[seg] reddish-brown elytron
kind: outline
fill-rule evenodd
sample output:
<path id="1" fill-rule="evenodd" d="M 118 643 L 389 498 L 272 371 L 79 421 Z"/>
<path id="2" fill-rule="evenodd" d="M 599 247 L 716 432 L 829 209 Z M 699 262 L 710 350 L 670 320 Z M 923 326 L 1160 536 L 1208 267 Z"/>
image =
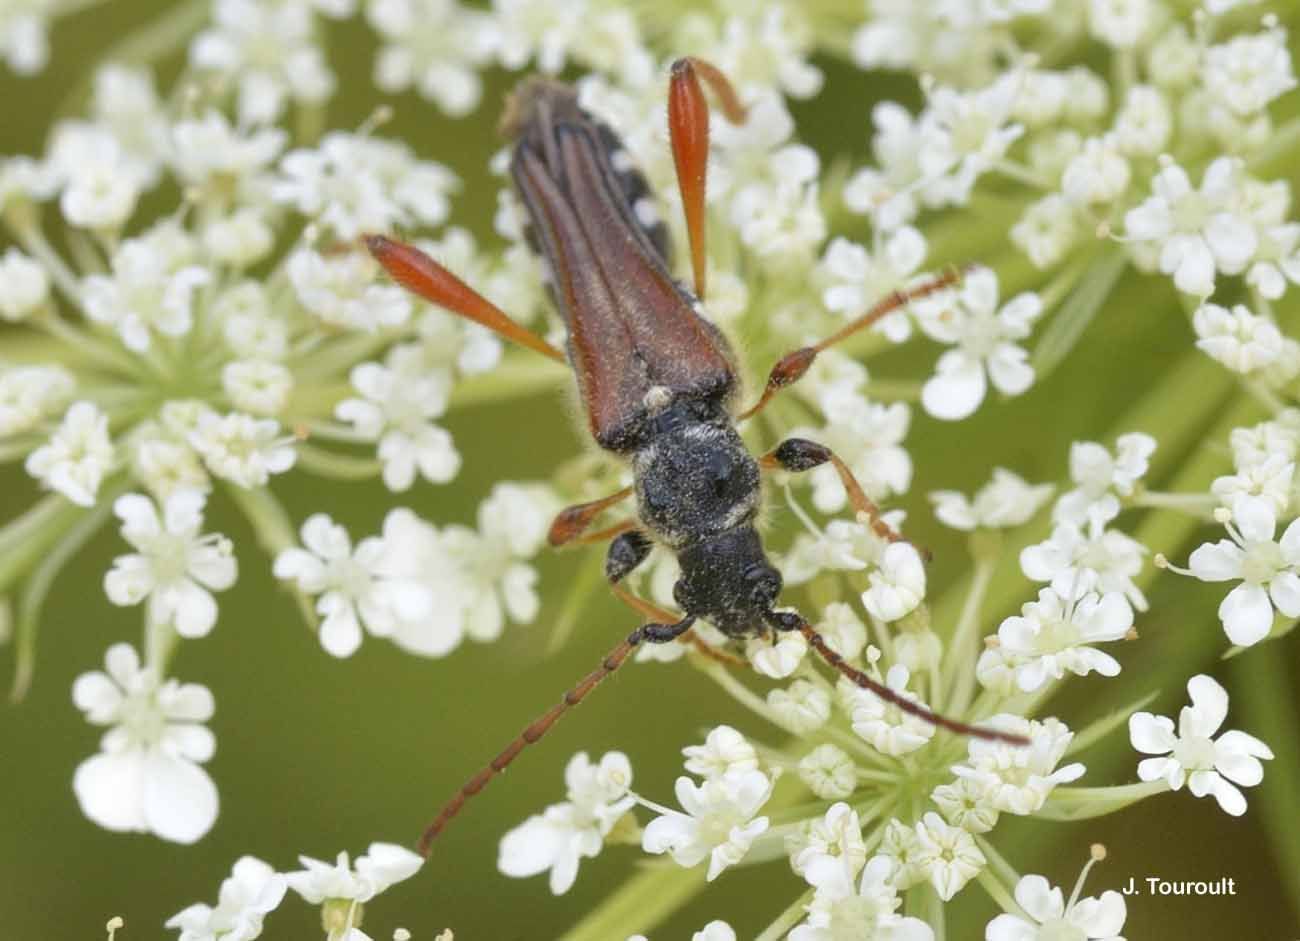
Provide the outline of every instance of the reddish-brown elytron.
<path id="1" fill-rule="evenodd" d="M 622 664 L 638 644 L 683 640 L 697 620 L 706 620 L 731 638 L 797 630 L 834 670 L 900 709 L 960 734 L 1021 744 L 1024 738 L 948 719 L 882 685 L 843 661 L 798 612 L 775 610 L 783 579 L 768 560 L 754 524 L 761 498 L 760 472 L 775 469 L 799 473 L 830 462 L 842 481 L 854 508 L 884 540 L 899 540 L 843 462 L 822 444 L 790 438 L 755 460 L 737 434 L 736 423 L 758 413 L 778 391 L 804 375 L 818 353 L 913 300 L 952 285 L 959 275 L 952 272 L 888 297 L 831 337 L 780 359 L 755 405 L 736 413 L 738 384 L 729 343 L 697 308 L 705 289 L 705 189 L 710 117 L 700 78 L 714 92 L 731 121 L 743 121 L 745 111 L 723 75 L 707 63 L 685 58 L 673 65 L 669 96 L 669 130 L 690 245 L 695 295 L 671 276 L 665 231 L 640 221 L 634 207 L 647 190 L 643 178 L 627 166 L 619 142 L 609 129 L 579 108 L 573 89 L 553 81 L 524 82 L 508 104 L 503 126 L 515 142 L 510 169 L 530 222 L 530 239 L 548 267 L 548 284 L 568 329 L 567 356 L 516 322 L 421 251 L 377 234 L 365 239 L 371 253 L 397 281 L 421 296 L 573 368 L 592 434 L 599 445 L 629 461 L 635 484 L 608 497 L 562 511 L 549 532 L 552 545 L 611 539 L 604 572 L 618 595 L 652 620 L 632 632 L 591 672 L 463 786 L 422 834 L 418 849 L 427 855 L 431 842 L 465 802 Z M 683 572 L 673 591 L 681 616 L 632 597 L 618 582 L 645 560 L 655 541 L 675 552 Z M 592 534 L 586 531 L 599 512 L 635 494 L 636 518 Z"/>

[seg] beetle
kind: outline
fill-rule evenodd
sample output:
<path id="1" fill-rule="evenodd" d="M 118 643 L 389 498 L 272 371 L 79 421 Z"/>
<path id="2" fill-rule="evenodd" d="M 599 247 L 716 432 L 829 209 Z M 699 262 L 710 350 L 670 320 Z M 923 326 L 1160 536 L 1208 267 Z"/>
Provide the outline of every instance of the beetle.
<path id="1" fill-rule="evenodd" d="M 750 409 L 736 411 L 739 383 L 730 345 L 699 305 L 705 293 L 705 175 L 708 157 L 709 109 L 703 85 L 708 85 L 733 123 L 744 121 L 744 109 L 723 74 L 701 59 L 685 58 L 673 64 L 669 90 L 669 136 L 687 225 L 694 292 L 671 276 L 667 230 L 639 205 L 650 191 L 614 132 L 580 107 L 573 87 L 538 78 L 523 82 L 508 101 L 501 127 L 514 142 L 509 172 L 528 216 L 528 240 L 544 262 L 549 292 L 568 329 L 565 352 L 521 325 L 420 250 L 380 234 L 363 236 L 367 249 L 396 282 L 438 305 L 573 368 L 590 431 L 598 446 L 629 462 L 634 483 L 615 495 L 562 510 L 549 531 L 552 546 L 611 538 L 604 573 L 619 597 L 652 619 L 633 631 L 592 671 L 464 785 L 423 832 L 417 848 L 426 856 L 433 840 L 462 806 L 643 644 L 681 640 L 697 621 L 707 621 L 731 639 L 798 630 L 830 667 L 913 716 L 967 736 L 1025 744 L 1023 737 L 965 724 L 934 713 L 846 663 L 797 611 L 776 609 L 783 578 L 767 557 L 755 523 L 761 504 L 761 470 L 800 472 L 829 463 L 839 474 L 853 506 L 885 541 L 901 541 L 842 461 L 821 444 L 791 437 L 756 460 L 739 437 L 736 424 L 759 412 L 775 394 L 804 375 L 820 352 L 915 299 L 947 288 L 961 276 L 954 270 L 890 296 L 821 343 L 789 353 L 774 366 L 760 397 Z M 674 552 L 682 570 L 673 592 L 680 618 L 630 595 L 619 583 L 645 560 L 656 542 Z M 588 534 L 589 525 L 604 510 L 634 495 L 637 520 Z"/>

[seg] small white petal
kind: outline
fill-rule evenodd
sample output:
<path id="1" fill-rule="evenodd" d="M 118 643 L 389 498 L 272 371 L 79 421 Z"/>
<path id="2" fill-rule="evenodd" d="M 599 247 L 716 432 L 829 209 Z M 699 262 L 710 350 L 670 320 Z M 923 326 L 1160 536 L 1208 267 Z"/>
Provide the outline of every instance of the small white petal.
<path id="1" fill-rule="evenodd" d="M 1248 543 L 1269 541 L 1273 539 L 1276 526 L 1276 513 L 1270 500 L 1244 494 L 1239 494 L 1234 500 L 1232 506 L 1232 518 L 1239 531 Z"/>
<path id="2" fill-rule="evenodd" d="M 217 591 L 224 591 L 233 585 L 237 577 L 237 561 L 230 552 L 217 546 L 205 545 L 191 553 L 189 561 L 189 574 L 197 581 L 208 588 Z"/>
<path id="3" fill-rule="evenodd" d="M 215 821 L 218 811 L 218 794 L 214 783 L 203 769 L 188 761 L 154 752 L 147 756 L 143 778 L 143 814 L 148 829 L 164 839 L 185 844 L 193 843 L 208 832 Z"/>
<path id="4" fill-rule="evenodd" d="M 1244 553 L 1240 546 L 1229 540 L 1221 540 L 1216 543 L 1202 545 L 1193 551 L 1189 559 L 1189 567 L 1195 577 L 1203 581 L 1220 581 L 1240 579 L 1244 557 Z"/>
<path id="5" fill-rule="evenodd" d="M 981 363 L 958 350 L 950 350 L 939 359 L 937 374 L 926 382 L 922 390 L 922 404 L 928 413 L 938 418 L 949 420 L 959 420 L 972 414 L 984 399 L 987 387 L 984 369 Z"/>
<path id="6" fill-rule="evenodd" d="M 337 593 L 331 592 L 321 596 L 316 608 L 323 616 L 319 631 L 319 635 L 322 646 L 328 653 L 339 658 L 349 657 L 358 649 L 362 641 L 362 631 L 355 609 L 347 600 Z"/>
<path id="7" fill-rule="evenodd" d="M 116 831 L 137 831 L 145 829 L 145 816 L 143 806 L 143 779 L 145 771 L 143 755 L 137 750 L 123 753 L 94 755 L 81 763 L 74 774 L 73 788 L 83 813 L 99 826 Z"/>
<path id="8" fill-rule="evenodd" d="M 1038 928 L 1017 916 L 1009 914 L 1002 914 L 993 919 L 985 928 L 985 941 L 1038 941 L 1039 935 Z"/>
<path id="9" fill-rule="evenodd" d="M 1061 889 L 1052 886 L 1045 877 L 1038 875 L 1027 875 L 1020 879 L 1015 888 L 1015 899 L 1026 912 L 1039 922 L 1045 922 L 1061 918 L 1065 911 L 1065 903 Z"/>
<path id="10" fill-rule="evenodd" d="M 994 386 L 1004 394 L 1012 396 L 1022 394 L 1033 384 L 1035 372 L 1028 362 L 1028 353 L 1021 347 L 1008 343 L 1000 344 L 988 360 L 989 376 Z"/>
<path id="11" fill-rule="evenodd" d="M 1226 690 L 1210 676 L 1201 674 L 1191 678 L 1188 682 L 1187 687 L 1191 703 L 1190 708 L 1185 708 L 1180 715 L 1180 735 L 1211 736 L 1221 727 L 1227 715 L 1229 702 Z"/>
<path id="12" fill-rule="evenodd" d="M 1213 773 L 1212 792 L 1214 797 L 1224 811 L 1233 816 L 1242 816 L 1248 807 L 1245 797 L 1239 789 L 1220 775 Z"/>
<path id="13" fill-rule="evenodd" d="M 1181 787 L 1183 780 L 1183 774 L 1181 768 L 1176 761 L 1165 757 L 1159 757 L 1141 760 L 1137 769 L 1139 779 L 1146 782 L 1162 779 L 1166 779 L 1173 790 Z"/>
<path id="14" fill-rule="evenodd" d="M 112 721 L 123 701 L 122 693 L 120 687 L 111 681 L 108 676 L 97 671 L 82 674 L 74 682 L 72 695 L 74 703 L 78 708 L 87 713 L 87 720 L 100 724 Z"/>
<path id="15" fill-rule="evenodd" d="M 1248 646 L 1263 640 L 1270 632 L 1274 616 L 1274 611 L 1267 592 L 1262 586 L 1244 583 L 1232 590 L 1219 606 L 1218 613 L 1228 637 L 1233 643 L 1243 646 Z"/>
<path id="16" fill-rule="evenodd" d="M 1216 743 L 1220 753 L 1240 753 L 1269 760 L 1274 759 L 1274 754 L 1267 744 L 1255 737 L 1237 730 L 1231 730 L 1220 736 Z"/>
<path id="17" fill-rule="evenodd" d="M 1069 913 L 1068 921 L 1084 930 L 1089 938 L 1104 939 L 1114 938 L 1123 927 L 1127 914 L 1125 901 L 1120 893 L 1112 890 L 1104 892 L 1099 899 L 1087 898 L 1078 901 Z"/>
<path id="18" fill-rule="evenodd" d="M 195 638 L 204 636 L 210 632 L 216 621 L 218 612 L 216 601 L 209 592 L 187 578 L 183 578 L 170 587 L 165 593 L 168 597 L 167 605 L 174 611 L 175 618 L 174 622 L 177 633 L 186 638 Z"/>
<path id="19" fill-rule="evenodd" d="M 1282 571 L 1270 581 L 1268 591 L 1271 601 L 1282 614 L 1288 617 L 1300 617 L 1300 576 L 1292 571 Z"/>

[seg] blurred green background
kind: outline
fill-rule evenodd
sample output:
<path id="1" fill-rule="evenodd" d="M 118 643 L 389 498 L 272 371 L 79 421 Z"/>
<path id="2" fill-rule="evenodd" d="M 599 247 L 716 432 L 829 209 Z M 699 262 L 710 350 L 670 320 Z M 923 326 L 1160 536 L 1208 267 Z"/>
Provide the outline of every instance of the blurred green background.
<path id="1" fill-rule="evenodd" d="M 0 709 L 0 940 L 98 939 L 109 916 L 124 916 L 123 941 L 164 937 L 163 920 L 194 901 L 212 902 L 234 859 L 249 852 L 289 870 L 300 853 L 328 858 L 343 848 L 357 854 L 372 840 L 410 842 L 447 794 L 593 664 L 635 621 L 601 593 L 588 606 L 569 644 L 553 656 L 543 655 L 563 590 L 581 567 L 600 564 L 599 547 L 540 559 L 545 608 L 533 626 L 511 628 L 494 646 L 467 644 L 442 661 L 419 660 L 371 638 L 345 662 L 328 657 L 304 627 L 233 508 L 219 497 L 211 508 L 211 529 L 232 535 L 240 549 L 240 583 L 221 597 L 221 621 L 208 639 L 182 644 L 173 669 L 179 679 L 207 684 L 217 696 L 217 754 L 208 767 L 221 790 L 222 814 L 210 835 L 191 848 L 102 831 L 81 817 L 71 791 L 72 771 L 99 739 L 69 700 L 73 678 L 99 666 L 109 643 L 139 640 L 139 612 L 110 607 L 100 589 L 101 576 L 124 545 L 113 531 L 96 540 L 63 574 L 47 607 L 34 686 L 26 701 Z M 1156 687 L 1163 691 L 1151 709 L 1171 716 L 1186 702 L 1185 679 L 1199 670 L 1215 674 L 1233 694 L 1229 725 L 1257 733 L 1277 752 L 1243 820 L 1183 791 L 1098 821 L 1072 825 L 1005 819 L 993 841 L 1022 873 L 1040 872 L 1069 890 L 1094 841 L 1108 844 L 1111 858 L 1094 871 L 1087 895 L 1152 874 L 1169 880 L 1235 878 L 1239 894 L 1229 898 L 1130 899 L 1128 939 L 1298 938 L 1300 788 L 1295 684 L 1300 665 L 1300 631 L 1223 663 L 1226 644 L 1214 613 L 1223 589 L 1161 574 L 1151 589 L 1152 610 L 1136 622 L 1143 640 L 1115 651 L 1125 668 L 1118 680 L 1073 679 L 1051 709 L 1076 728 Z M 497 841 L 504 831 L 563 795 L 562 768 L 574 751 L 621 749 L 631 756 L 639 792 L 665 800 L 680 769 L 680 748 L 720 721 L 770 736 L 685 663 L 628 667 L 479 798 L 442 839 L 424 872 L 381 897 L 364 926 L 377 939 L 404 925 L 420 940 L 451 926 L 459 941 L 554 938 L 613 892 L 645 859 L 637 850 L 617 847 L 584 864 L 574 890 L 552 898 L 543 879 L 507 880 L 495 871 Z M 1159 488 L 1175 469 L 1199 459 L 1203 484 L 1226 465 L 1221 439 L 1196 426 L 1169 437 L 1165 418 L 1130 413 L 1145 390 L 1186 370 L 1193 339 L 1167 281 L 1127 275 L 1078 348 L 1050 378 L 1016 401 L 987 403 L 975 420 L 944 426 L 917 413 L 907 442 L 916 462 L 909 533 L 932 550 L 931 588 L 939 594 L 967 567 L 964 544 L 931 519 L 922 495 L 938 487 L 974 490 L 998 463 L 1035 480 L 1063 480 L 1069 441 L 1141 428 L 1162 440 L 1150 485 Z M 277 480 L 273 488 L 297 521 L 325 506 L 357 536 L 375 531 L 390 506 L 409 505 L 436 522 L 468 521 L 496 480 L 542 478 L 588 444 L 569 418 L 566 391 L 453 412 L 447 421 L 465 458 L 464 471 L 449 487 L 419 486 L 396 499 L 377 484 L 331 484 L 296 473 Z M 105 44 L 156 15 L 154 2 L 113 2 L 57 24 L 53 63 L 41 77 L 21 81 L 0 70 L 0 151 L 36 152 L 58 104 L 83 81 Z M 452 221 L 486 234 L 496 198 L 483 158 L 495 148 L 496 103 L 514 78 L 494 72 L 478 116 L 453 124 L 414 96 L 392 99 L 397 117 L 384 131 L 454 168 L 465 181 Z M 910 84 L 826 63 L 826 91 L 794 108 L 802 137 L 822 154 L 866 158 L 869 104 L 884 96 L 916 101 Z M 727 918 L 744 939 L 763 927 L 802 889 L 784 861 L 730 871 L 651 935 L 652 941 L 685 938 L 712 918 Z M 374 39 L 360 21 L 333 26 L 330 57 L 342 84 L 328 126 L 353 128 L 381 101 L 369 80 Z M 1136 756 L 1122 730 L 1080 757 L 1090 768 L 1083 785 L 1135 781 Z M 973 885 L 950 906 L 949 939 L 981 939 L 993 904 Z M 317 938 L 317 911 L 291 898 L 268 920 L 267 938 Z M 36 497 L 34 481 L 12 465 L 0 472 L 0 518 L 11 519 Z M 934 354 L 924 349 L 877 372 L 919 377 Z M 1215 396 L 1225 410 L 1238 401 L 1226 381 L 1218 387 L 1187 383 L 1189 397 Z M 12 671 L 11 649 L 0 647 L 0 677 Z M 180 65 L 174 58 L 160 71 L 163 88 Z M 987 611 L 987 633 L 1008 611 Z M 1293 186 L 1300 182 L 1300 166 L 1287 162 Z"/>

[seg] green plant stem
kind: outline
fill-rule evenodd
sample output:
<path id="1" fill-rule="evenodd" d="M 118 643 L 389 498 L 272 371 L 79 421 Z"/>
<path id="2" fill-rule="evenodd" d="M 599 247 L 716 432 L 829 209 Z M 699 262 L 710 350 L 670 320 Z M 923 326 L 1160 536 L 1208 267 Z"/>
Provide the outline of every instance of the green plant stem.
<path id="1" fill-rule="evenodd" d="M 0 529 L 0 591 L 4 590 L 41 558 L 51 545 L 58 541 L 77 521 L 86 512 L 84 508 L 72 503 L 56 492 L 41 499 L 21 516 L 13 520 Z"/>
<path id="2" fill-rule="evenodd" d="M 1056 787 L 1042 807 L 1033 816 L 1043 819 L 1070 821 L 1089 819 L 1114 813 L 1142 800 L 1168 790 L 1168 783 L 1162 780 L 1107 787 Z"/>
<path id="3" fill-rule="evenodd" d="M 268 487 L 246 488 L 229 483 L 224 490 L 249 521 L 262 548 L 273 559 L 284 549 L 297 544 L 297 535 L 287 512 Z M 316 632 L 319 626 L 317 616 L 311 600 L 296 587 L 290 589 L 302 615 L 304 622 L 311 631 Z"/>
<path id="4" fill-rule="evenodd" d="M 211 4 L 206 0 L 187 0 L 187 2 L 160 5 L 160 14 L 141 29 L 132 32 L 100 53 L 101 61 L 128 64 L 145 64 L 155 62 L 179 49 L 208 22 L 211 15 Z M 71 117 L 90 95 L 93 75 L 88 72 L 85 78 L 75 83 L 60 101 L 55 110 L 56 118 Z"/>
<path id="5" fill-rule="evenodd" d="M 973 837 L 976 844 L 989 863 L 988 871 L 1002 884 L 1009 888 L 1014 888 L 1021 876 L 1016 870 L 983 835 L 977 834 Z"/>
<path id="6" fill-rule="evenodd" d="M 646 866 L 563 935 L 564 941 L 602 941 L 621 940 L 636 932 L 647 933 L 660 924 L 690 898 L 703 885 L 703 873 L 697 868 L 687 869 L 668 862 Z"/>
<path id="7" fill-rule="evenodd" d="M 1099 719 L 1077 732 L 1062 758 L 1073 756 L 1109 735 L 1115 728 L 1126 723 L 1129 716 L 1150 704 L 1158 696 L 1158 691 L 1153 691 Z"/>
<path id="8" fill-rule="evenodd" d="M 767 704 L 766 700 L 740 682 L 728 667 L 713 661 L 701 662 L 701 669 L 734 699 L 777 727 L 792 734 L 797 734 L 786 725 L 781 716 Z M 879 755 L 854 736 L 835 726 L 828 724 L 823 730 L 827 736 L 859 760 L 874 766 L 879 765 Z"/>
<path id="9" fill-rule="evenodd" d="M 1250 794 L 1251 812 L 1261 815 L 1265 840 L 1270 846 L 1277 864 L 1275 868 L 1293 912 L 1300 920 L 1300 816 L 1296 812 L 1296 796 L 1300 791 L 1300 726 L 1295 713 L 1296 691 L 1288 658 L 1273 650 L 1256 656 L 1235 658 L 1230 667 L 1233 683 L 1233 702 L 1239 721 L 1233 721 L 1233 727 L 1245 728 L 1268 744 L 1274 752 L 1274 760 L 1266 763 L 1264 782 Z"/>
<path id="10" fill-rule="evenodd" d="M 303 468 L 326 478 L 348 481 L 372 479 L 379 476 L 382 470 L 382 463 L 374 458 L 342 454 L 315 447 L 304 442 L 297 445 L 296 450 L 298 461 Z"/>
<path id="11" fill-rule="evenodd" d="M 1021 910 L 1011 894 L 988 869 L 979 871 L 976 879 L 989 895 L 1004 911 L 1015 914 L 1022 914 Z"/>
<path id="12" fill-rule="evenodd" d="M 974 571 L 958 623 L 946 650 L 943 676 L 951 691 L 951 696 L 945 701 L 942 688 L 933 691 L 934 708 L 941 711 L 947 707 L 961 715 L 969 705 L 975 682 L 975 672 L 970 666 L 973 647 L 978 637 L 981 609 L 987 590 L 996 570 L 998 558 L 996 554 L 976 559 Z"/>
<path id="13" fill-rule="evenodd" d="M 929 891 L 923 896 L 925 913 L 924 919 L 932 929 L 935 941 L 946 941 L 946 921 L 945 906 L 943 901 L 931 886 Z"/>
<path id="14" fill-rule="evenodd" d="M 21 597 L 15 638 L 16 654 L 15 672 L 10 697 L 13 702 L 21 701 L 28 691 L 35 671 L 36 645 L 43 605 L 58 575 L 72 558 L 98 531 L 110 513 L 116 495 L 125 489 L 125 482 L 119 480 L 113 488 L 106 488 L 100 493 L 97 504 L 89 510 L 81 510 L 82 515 L 51 550 L 44 556 L 27 581 Z"/>
<path id="15" fill-rule="evenodd" d="M 777 941 L 802 920 L 808 906 L 812 900 L 814 892 L 811 888 L 804 892 L 780 913 L 757 938 L 756 941 Z"/>
<path id="16" fill-rule="evenodd" d="M 1128 259 L 1122 247 L 1114 246 L 1105 250 L 1091 263 L 1073 291 L 1062 304 L 1036 343 L 1031 361 L 1038 381 L 1051 374 L 1076 345 L 1107 299 L 1112 296 L 1115 285 L 1127 267 Z"/>
<path id="17" fill-rule="evenodd" d="M 592 553 L 589 558 L 582 561 L 577 574 L 572 580 L 560 610 L 553 623 L 546 643 L 545 654 L 549 656 L 558 651 L 568 640 L 587 605 L 603 581 L 604 569 L 603 558 L 597 553 Z"/>

